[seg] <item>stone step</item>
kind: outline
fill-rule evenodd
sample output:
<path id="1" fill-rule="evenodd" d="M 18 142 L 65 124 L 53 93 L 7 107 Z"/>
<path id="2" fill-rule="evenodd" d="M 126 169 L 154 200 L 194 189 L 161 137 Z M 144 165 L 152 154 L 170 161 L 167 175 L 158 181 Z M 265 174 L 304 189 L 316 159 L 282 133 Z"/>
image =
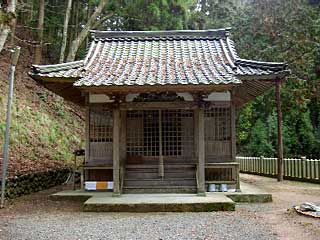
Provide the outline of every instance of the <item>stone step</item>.
<path id="1" fill-rule="evenodd" d="M 194 178 L 172 178 L 168 179 L 125 179 L 124 181 L 124 185 L 125 187 L 130 186 L 138 187 L 153 186 L 165 186 L 163 187 L 170 186 L 196 186 L 196 179 Z"/>

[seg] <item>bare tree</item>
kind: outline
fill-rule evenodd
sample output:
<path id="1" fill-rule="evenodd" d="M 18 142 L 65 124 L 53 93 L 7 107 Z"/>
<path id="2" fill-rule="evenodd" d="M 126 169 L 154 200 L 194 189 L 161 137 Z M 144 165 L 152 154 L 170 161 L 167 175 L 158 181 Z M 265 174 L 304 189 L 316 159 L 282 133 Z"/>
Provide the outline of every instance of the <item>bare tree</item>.
<path id="1" fill-rule="evenodd" d="M 44 20 L 44 14 L 45 4 L 45 0 L 39 0 L 39 12 L 37 29 L 38 31 L 38 44 L 36 47 L 34 61 L 35 64 L 39 64 L 41 63 L 42 53 L 43 38 Z"/>
<path id="2" fill-rule="evenodd" d="M 68 54 L 67 59 L 68 62 L 73 61 L 74 61 L 76 54 L 79 48 L 83 42 L 86 38 L 89 32 L 93 27 L 98 25 L 98 23 L 101 23 L 101 19 L 105 19 L 105 17 L 100 19 L 98 19 L 98 15 L 99 16 L 106 5 L 107 4 L 107 0 L 101 0 L 98 6 L 93 13 L 82 30 L 78 35 L 76 38 L 72 43 Z"/>
<path id="3" fill-rule="evenodd" d="M 16 18 L 16 0 L 9 0 L 5 6 L 5 4 L 1 5 L 0 3 L 0 52 L 1 52 L 7 39 L 8 35 L 9 34 L 11 30 L 11 26 L 15 24 L 14 23 Z"/>
<path id="4" fill-rule="evenodd" d="M 60 59 L 59 61 L 61 64 L 64 60 L 66 46 L 67 42 L 68 30 L 68 25 L 70 17 L 71 10 L 72 6 L 72 0 L 68 0 L 68 4 L 67 6 L 65 18 L 64 23 L 63 36 L 61 49 L 60 54 Z"/>

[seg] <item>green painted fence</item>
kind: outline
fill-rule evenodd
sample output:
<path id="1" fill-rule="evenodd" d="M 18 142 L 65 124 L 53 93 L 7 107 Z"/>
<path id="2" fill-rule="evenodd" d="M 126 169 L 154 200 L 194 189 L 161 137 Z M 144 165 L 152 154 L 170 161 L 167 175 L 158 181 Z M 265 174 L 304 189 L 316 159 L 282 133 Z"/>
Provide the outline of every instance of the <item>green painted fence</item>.
<path id="1" fill-rule="evenodd" d="M 283 158 L 283 172 L 284 178 L 289 179 L 293 179 L 305 181 L 318 182 L 320 183 L 320 159 L 308 159 L 304 157 L 299 158 Z M 275 177 L 277 174 L 277 158 L 255 157 L 237 157 L 237 160 L 240 164 L 240 172 L 271 176 Z"/>

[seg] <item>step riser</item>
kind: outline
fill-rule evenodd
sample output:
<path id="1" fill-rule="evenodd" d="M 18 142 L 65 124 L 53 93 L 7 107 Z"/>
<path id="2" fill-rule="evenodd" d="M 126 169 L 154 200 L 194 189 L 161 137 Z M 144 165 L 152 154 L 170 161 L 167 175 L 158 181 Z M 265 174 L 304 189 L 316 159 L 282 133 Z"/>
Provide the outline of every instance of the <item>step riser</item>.
<path id="1" fill-rule="evenodd" d="M 125 179 L 159 179 L 159 176 L 158 171 L 154 172 L 142 172 L 128 171 L 127 173 L 126 171 Z M 195 172 L 193 171 L 189 171 L 185 172 L 166 172 L 164 173 L 164 177 L 165 179 L 174 178 L 195 178 L 196 176 Z"/>
<path id="2" fill-rule="evenodd" d="M 128 189 L 124 188 L 123 191 L 123 193 L 128 194 L 135 194 L 152 193 L 196 193 L 197 191 L 197 189 L 195 188 L 184 188 L 186 189 L 180 188 L 175 189 L 157 188 L 132 188 Z"/>
<path id="3" fill-rule="evenodd" d="M 183 170 L 188 169 L 195 169 L 195 165 L 193 164 L 176 164 L 170 165 L 164 164 L 164 169 L 170 170 L 171 169 Z M 132 170 L 141 169 L 158 169 L 159 167 L 159 165 L 158 164 L 154 165 L 150 164 L 143 165 L 139 164 L 140 165 L 127 165 L 125 166 L 127 170 L 134 169 Z"/>
<path id="4" fill-rule="evenodd" d="M 160 181 L 154 180 L 156 181 L 148 180 L 125 180 L 124 182 L 124 186 L 127 187 L 135 186 L 136 187 L 155 186 L 196 186 L 196 180 L 164 180 Z"/>

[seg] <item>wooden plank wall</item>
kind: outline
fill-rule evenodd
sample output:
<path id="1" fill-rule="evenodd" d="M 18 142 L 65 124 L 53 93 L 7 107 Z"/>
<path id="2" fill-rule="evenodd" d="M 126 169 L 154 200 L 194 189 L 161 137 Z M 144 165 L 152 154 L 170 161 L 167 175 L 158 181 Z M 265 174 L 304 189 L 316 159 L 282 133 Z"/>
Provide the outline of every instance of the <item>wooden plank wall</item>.
<path id="1" fill-rule="evenodd" d="M 232 156 L 232 152 L 231 145 L 232 147 L 231 138 L 232 134 L 231 133 L 232 129 L 231 126 L 231 114 L 230 107 L 215 107 L 217 108 L 212 108 L 205 110 L 205 146 L 206 162 L 208 163 L 229 162 L 233 161 Z"/>

